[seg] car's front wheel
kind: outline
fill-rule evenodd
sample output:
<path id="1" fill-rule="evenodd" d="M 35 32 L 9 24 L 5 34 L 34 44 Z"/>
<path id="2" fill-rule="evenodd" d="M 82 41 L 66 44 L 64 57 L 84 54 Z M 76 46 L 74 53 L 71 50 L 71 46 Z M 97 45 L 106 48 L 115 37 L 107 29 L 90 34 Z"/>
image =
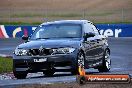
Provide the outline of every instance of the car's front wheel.
<path id="1" fill-rule="evenodd" d="M 79 74 L 78 66 L 79 67 L 80 66 L 84 67 L 85 59 L 85 57 L 83 53 L 81 52 L 79 52 L 77 58 L 77 64 L 76 69 L 73 69 L 71 73 L 75 75 L 78 74 Z"/>
<path id="2" fill-rule="evenodd" d="M 27 75 L 27 72 L 18 72 L 14 71 L 13 73 L 16 78 L 19 79 L 25 79 Z"/>
<path id="3" fill-rule="evenodd" d="M 108 49 L 106 49 L 104 54 L 102 62 L 102 66 L 101 66 L 98 68 L 99 72 L 106 72 L 110 71 L 111 64 L 111 60 L 109 56 L 110 56 L 110 53 Z"/>

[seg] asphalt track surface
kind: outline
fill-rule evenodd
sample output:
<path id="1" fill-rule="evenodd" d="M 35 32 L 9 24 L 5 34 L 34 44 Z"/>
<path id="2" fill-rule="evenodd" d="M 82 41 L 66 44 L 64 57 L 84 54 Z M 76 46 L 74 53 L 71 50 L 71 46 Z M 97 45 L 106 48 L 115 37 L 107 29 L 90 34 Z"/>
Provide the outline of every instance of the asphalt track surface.
<path id="1" fill-rule="evenodd" d="M 110 55 L 112 62 L 111 68 L 110 72 L 104 73 L 100 73 L 95 69 L 89 69 L 85 70 L 89 73 L 96 74 L 130 74 L 128 75 L 132 76 L 132 38 L 109 38 L 108 40 L 111 51 L 111 57 Z M 75 75 L 71 75 L 71 74 L 67 72 L 68 73 L 64 72 L 57 72 L 59 73 L 54 73 L 56 74 L 52 77 L 46 77 L 41 74 L 43 73 L 35 73 L 31 76 L 32 75 L 27 76 L 27 78 L 26 79 L 16 80 L 18 79 L 1 80 L 0 81 L 0 87 L 2 86 L 6 86 L 6 87 L 10 85 L 27 84 L 46 84 L 57 83 L 74 82 L 76 81 L 76 77 Z M 23 42 L 20 38 L 16 38 L 18 39 L 0 39 L 0 54 L 12 55 L 12 53 L 17 45 Z"/>

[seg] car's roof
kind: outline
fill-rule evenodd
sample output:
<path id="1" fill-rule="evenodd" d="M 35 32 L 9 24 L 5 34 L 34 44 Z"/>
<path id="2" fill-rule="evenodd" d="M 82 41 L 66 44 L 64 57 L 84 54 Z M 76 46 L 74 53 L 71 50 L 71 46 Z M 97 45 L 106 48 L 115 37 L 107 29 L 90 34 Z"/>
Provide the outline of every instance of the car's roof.
<path id="1" fill-rule="evenodd" d="M 77 24 L 88 23 L 93 23 L 91 21 L 85 20 L 57 20 L 59 21 L 54 21 L 42 23 L 41 26 L 44 25 L 53 24 L 66 23 L 73 23 Z"/>

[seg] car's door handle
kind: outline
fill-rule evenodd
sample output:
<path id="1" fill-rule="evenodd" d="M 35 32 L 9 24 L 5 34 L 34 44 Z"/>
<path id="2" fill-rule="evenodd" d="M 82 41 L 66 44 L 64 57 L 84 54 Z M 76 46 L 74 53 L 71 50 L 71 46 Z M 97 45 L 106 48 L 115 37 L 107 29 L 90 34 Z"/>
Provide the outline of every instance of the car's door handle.
<path id="1" fill-rule="evenodd" d="M 98 39 L 94 39 L 96 40 L 90 40 L 91 43 L 96 43 L 94 42 L 100 43 L 98 42 L 102 40 Z"/>
<path id="2" fill-rule="evenodd" d="M 96 40 L 90 40 L 90 42 L 96 42 Z"/>
<path id="3" fill-rule="evenodd" d="M 90 44 L 92 44 L 92 45 L 96 43 L 96 40 L 90 40 Z"/>

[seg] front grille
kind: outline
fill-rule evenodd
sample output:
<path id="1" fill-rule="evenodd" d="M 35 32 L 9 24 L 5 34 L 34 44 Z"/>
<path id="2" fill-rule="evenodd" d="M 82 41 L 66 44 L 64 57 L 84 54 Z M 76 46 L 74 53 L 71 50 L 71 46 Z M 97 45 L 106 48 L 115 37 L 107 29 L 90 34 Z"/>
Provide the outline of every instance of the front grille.
<path id="1" fill-rule="evenodd" d="M 15 67 L 26 68 L 27 67 L 27 63 L 21 62 L 22 63 L 18 62 L 20 63 L 15 63 Z"/>
<path id="2" fill-rule="evenodd" d="M 32 69 L 45 69 L 49 67 L 47 66 L 51 66 L 50 65 L 49 63 L 41 62 L 37 63 L 33 62 L 35 63 L 28 63 L 29 68 Z"/>
<path id="3" fill-rule="evenodd" d="M 44 49 L 30 49 L 29 51 L 29 55 L 34 56 L 38 55 L 41 56 L 51 55 L 53 52 L 53 50 L 52 49 L 48 49 L 42 48 Z"/>

